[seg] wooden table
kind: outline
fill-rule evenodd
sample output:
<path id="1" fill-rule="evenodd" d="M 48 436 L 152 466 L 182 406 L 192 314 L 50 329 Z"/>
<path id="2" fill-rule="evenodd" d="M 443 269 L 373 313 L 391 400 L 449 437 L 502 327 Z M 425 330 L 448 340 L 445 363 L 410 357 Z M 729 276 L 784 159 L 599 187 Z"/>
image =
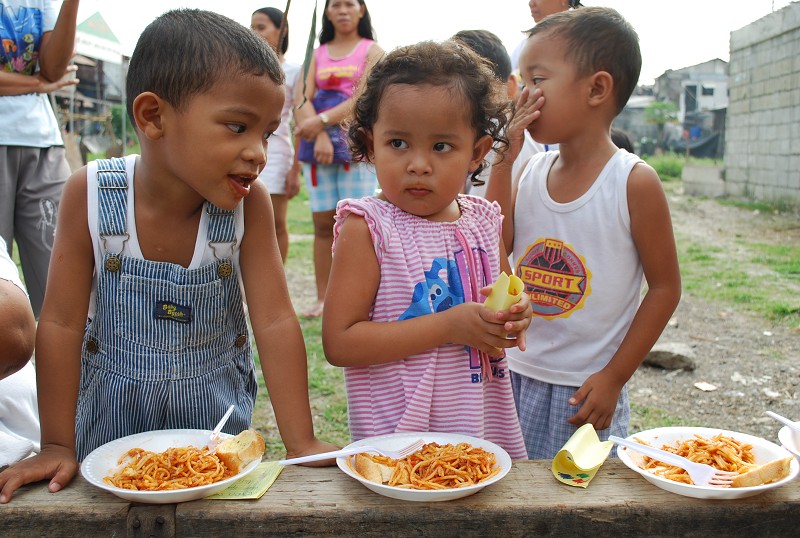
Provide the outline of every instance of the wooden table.
<path id="1" fill-rule="evenodd" d="M 506 478 L 472 496 L 454 501 L 431 503 L 408 502 L 390 499 L 371 492 L 336 468 L 315 469 L 296 466 L 286 468 L 268 492 L 258 501 L 217 501 L 205 500 L 169 505 L 146 505 L 131 503 L 96 488 L 78 476 L 66 490 L 50 495 L 44 482 L 21 488 L 9 504 L 0 505 L 0 536 L 88 537 L 93 536 L 192 536 L 227 537 L 281 535 L 380 536 L 496 536 L 501 537 L 550 535 L 627 536 L 797 536 L 800 529 L 800 480 L 750 498 L 727 501 L 707 501 L 670 494 L 645 481 L 618 460 L 608 460 L 586 490 L 557 483 L 549 469 L 550 461 L 516 461 Z"/>

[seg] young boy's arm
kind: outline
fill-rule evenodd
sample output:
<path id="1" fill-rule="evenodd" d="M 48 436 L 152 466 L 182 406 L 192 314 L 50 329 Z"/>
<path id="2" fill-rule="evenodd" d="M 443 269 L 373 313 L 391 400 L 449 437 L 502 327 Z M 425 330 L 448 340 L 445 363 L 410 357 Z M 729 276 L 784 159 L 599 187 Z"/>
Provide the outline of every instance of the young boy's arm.
<path id="1" fill-rule="evenodd" d="M 505 216 L 503 224 L 503 235 L 502 239 L 507 252 L 512 252 L 514 232 L 514 207 L 516 195 L 515 183 L 512 179 L 512 171 L 514 163 L 521 151 L 524 143 L 524 134 L 528 125 L 541 115 L 539 109 L 545 101 L 538 89 L 531 94 L 527 86 L 520 95 L 515 104 L 515 111 L 506 128 L 506 136 L 509 141 L 509 145 L 505 153 L 499 154 L 492 166 L 485 196 L 489 201 L 497 201 L 501 208 L 501 213 Z"/>
<path id="2" fill-rule="evenodd" d="M 36 360 L 37 384 L 41 430 L 41 452 L 16 464 L 0 474 L 0 503 L 8 502 L 16 489 L 24 484 L 50 478 L 49 491 L 57 492 L 71 481 L 78 469 L 75 451 L 75 431 L 76 405 L 79 385 L 81 348 L 85 329 L 94 262 L 92 246 L 87 223 L 86 178 L 85 169 L 81 169 L 69 179 L 65 186 L 60 204 L 55 241 L 52 252 L 46 295 L 37 330 L 36 343 Z"/>
<path id="3" fill-rule="evenodd" d="M 582 406 L 569 422 L 577 426 L 591 422 L 597 430 L 609 427 L 620 392 L 658 339 L 678 304 L 681 293 L 680 275 L 675 242 L 668 204 L 657 173 L 649 165 L 639 163 L 633 169 L 629 178 L 627 190 L 632 236 L 641 260 L 648 289 L 619 348 L 606 367 L 588 378 L 575 394 L 569 403 Z"/>
<path id="4" fill-rule="evenodd" d="M 256 181 L 245 201 L 245 232 L 240 251 L 240 262 L 250 319 L 255 336 L 263 374 L 281 436 L 287 451 L 288 458 L 334 450 L 339 447 L 317 440 L 314 434 L 308 391 L 307 359 L 303 337 L 289 294 L 274 229 L 274 217 L 268 193 L 262 182 Z M 332 465 L 332 461 L 313 462 L 309 465 Z"/>

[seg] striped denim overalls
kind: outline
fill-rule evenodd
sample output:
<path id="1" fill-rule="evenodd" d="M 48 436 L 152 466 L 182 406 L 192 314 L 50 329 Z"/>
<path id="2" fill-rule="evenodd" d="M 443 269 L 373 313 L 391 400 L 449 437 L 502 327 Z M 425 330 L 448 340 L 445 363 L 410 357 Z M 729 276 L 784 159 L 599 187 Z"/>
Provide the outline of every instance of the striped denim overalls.
<path id="1" fill-rule="evenodd" d="M 82 349 L 81 373 L 76 420 L 76 446 L 78 459 L 82 460 L 95 448 L 120 437 L 151 430 L 181 428 L 211 429 L 231 404 L 236 406 L 223 431 L 235 434 L 250 426 L 257 388 L 247 324 L 237 276 L 230 258 L 236 243 L 234 213 L 218 209 L 207 201 L 204 207 L 208 221 L 207 239 L 217 258 L 214 262 L 190 270 L 176 264 L 150 261 L 119 254 L 127 237 L 127 180 L 124 158 L 98 161 L 98 205 L 99 235 L 105 258 L 97 269 L 96 313 L 88 322 Z"/>

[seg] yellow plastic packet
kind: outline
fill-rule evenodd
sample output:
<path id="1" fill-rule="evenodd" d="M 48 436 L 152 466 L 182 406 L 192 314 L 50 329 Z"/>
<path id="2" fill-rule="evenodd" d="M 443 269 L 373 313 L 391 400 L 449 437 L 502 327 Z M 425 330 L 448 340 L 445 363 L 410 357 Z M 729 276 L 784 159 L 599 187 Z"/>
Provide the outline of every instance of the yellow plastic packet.
<path id="1" fill-rule="evenodd" d="M 552 473 L 557 480 L 568 485 L 586 488 L 608 456 L 614 444 L 612 441 L 600 441 L 598 436 L 592 424 L 585 424 L 576 431 L 558 453 L 552 462 Z"/>
<path id="2" fill-rule="evenodd" d="M 524 284 L 520 278 L 515 275 L 510 276 L 502 271 L 493 285 L 490 294 L 484 302 L 484 306 L 496 312 L 506 310 L 512 305 L 519 301 L 524 290 Z"/>

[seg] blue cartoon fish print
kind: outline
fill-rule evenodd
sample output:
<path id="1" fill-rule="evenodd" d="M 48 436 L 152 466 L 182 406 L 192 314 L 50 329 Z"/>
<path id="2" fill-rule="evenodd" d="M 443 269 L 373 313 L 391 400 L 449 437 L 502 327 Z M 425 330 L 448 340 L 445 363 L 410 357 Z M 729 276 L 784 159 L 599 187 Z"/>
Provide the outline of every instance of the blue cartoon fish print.
<path id="1" fill-rule="evenodd" d="M 425 280 L 415 285 L 410 306 L 399 318 L 399 320 L 406 320 L 437 312 L 441 312 L 464 302 L 464 292 L 458 267 L 455 261 L 444 258 L 437 258 L 432 261 L 430 270 L 424 272 Z M 446 281 L 441 275 L 443 271 L 446 272 Z"/>

